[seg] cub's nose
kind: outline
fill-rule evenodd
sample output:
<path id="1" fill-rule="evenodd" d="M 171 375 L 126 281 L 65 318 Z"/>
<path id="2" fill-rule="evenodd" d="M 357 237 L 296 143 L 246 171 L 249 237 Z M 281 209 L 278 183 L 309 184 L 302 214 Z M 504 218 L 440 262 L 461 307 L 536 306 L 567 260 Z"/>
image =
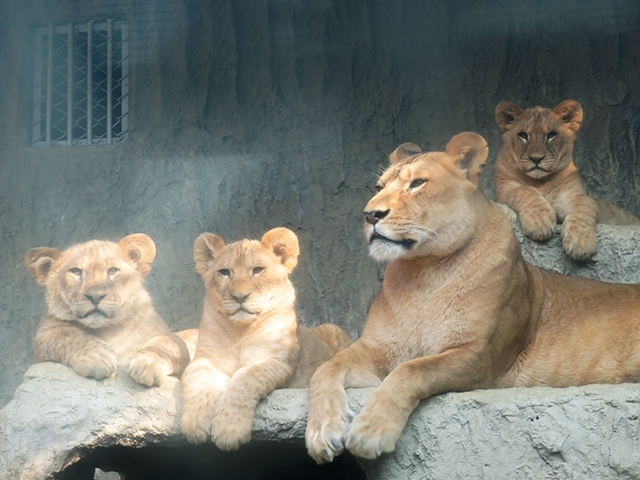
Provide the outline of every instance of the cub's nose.
<path id="1" fill-rule="evenodd" d="M 85 293 L 85 298 L 86 298 L 95 306 L 97 306 L 106 296 L 106 294 L 102 292 L 89 292 Z"/>
<path id="2" fill-rule="evenodd" d="M 249 294 L 237 294 L 235 295 L 231 295 L 231 296 L 238 304 L 242 304 L 249 296 Z"/>
<path id="3" fill-rule="evenodd" d="M 375 225 L 381 219 L 382 219 L 388 215 L 390 211 L 390 209 L 388 209 L 384 211 L 379 210 L 369 211 L 362 212 L 364 213 L 365 221 L 373 225 Z"/>
<path id="4" fill-rule="evenodd" d="M 529 158 L 535 165 L 538 165 L 546 156 L 546 154 L 531 154 L 530 153 Z"/>

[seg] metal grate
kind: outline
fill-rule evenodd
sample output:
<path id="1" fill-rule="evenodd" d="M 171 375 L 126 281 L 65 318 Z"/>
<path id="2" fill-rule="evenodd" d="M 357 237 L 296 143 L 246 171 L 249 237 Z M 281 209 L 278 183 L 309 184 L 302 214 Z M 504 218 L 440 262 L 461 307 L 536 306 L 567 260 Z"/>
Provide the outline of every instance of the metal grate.
<path id="1" fill-rule="evenodd" d="M 32 145 L 38 146 L 106 144 L 124 140 L 128 134 L 128 36 L 126 23 L 110 19 L 102 22 L 89 21 L 83 24 L 50 25 L 35 30 L 35 43 L 34 99 Z"/>

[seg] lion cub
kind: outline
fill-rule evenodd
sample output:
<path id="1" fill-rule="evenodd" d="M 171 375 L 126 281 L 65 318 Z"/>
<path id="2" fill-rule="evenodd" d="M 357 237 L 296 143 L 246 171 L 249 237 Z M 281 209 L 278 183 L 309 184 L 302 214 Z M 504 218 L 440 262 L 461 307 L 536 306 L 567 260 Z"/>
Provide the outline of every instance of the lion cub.
<path id="1" fill-rule="evenodd" d="M 103 379 L 114 374 L 119 364 L 124 362 L 124 368 L 137 382 L 147 386 L 160 385 L 167 375 L 180 375 L 194 352 L 197 339 L 197 330 L 187 330 L 174 335 L 154 308 L 143 281 L 155 256 L 156 250 L 154 242 L 146 235 L 138 233 L 125 237 L 118 243 L 95 240 L 73 246 L 62 252 L 54 248 L 44 247 L 31 249 L 24 258 L 28 269 L 38 282 L 46 287 L 47 309 L 36 332 L 34 351 L 36 362 L 52 361 L 66 364 L 85 377 Z"/>
<path id="2" fill-rule="evenodd" d="M 364 232 L 372 258 L 387 263 L 381 290 L 371 306 L 361 337 L 320 366 L 311 378 L 306 442 L 309 453 L 318 463 L 329 462 L 345 448 L 358 457 L 373 458 L 393 450 L 408 418 L 420 400 L 443 392 L 542 385 L 558 387 L 596 383 L 640 382 L 640 285 L 607 284 L 548 272 L 525 263 L 509 219 L 498 205 L 488 201 L 476 187 L 472 173 L 487 157 L 487 144 L 481 136 L 467 132 L 454 136 L 443 152 L 414 153 L 400 147 L 390 157 L 391 164 L 378 180 L 376 192 L 364 209 Z M 350 423 L 345 387 L 377 387 Z"/>
<path id="3" fill-rule="evenodd" d="M 551 237 L 556 223 L 562 223 L 563 248 L 574 260 L 583 261 L 592 257 L 597 249 L 596 222 L 619 225 L 640 225 L 640 220 L 624 210 L 603 199 L 595 200 L 587 196 L 578 171 L 573 162 L 573 147 L 576 133 L 579 129 L 583 116 L 582 106 L 574 100 L 565 100 L 552 109 L 540 107 L 529 108 L 524 110 L 514 103 L 504 101 L 498 104 L 495 111 L 496 121 L 503 135 L 504 143 L 499 153 L 495 167 L 495 180 L 497 200 L 510 206 L 518 213 L 525 234 L 535 240 L 545 240 Z"/>
<path id="4" fill-rule="evenodd" d="M 313 328 L 299 327 L 294 306 L 295 290 L 288 276 L 297 264 L 299 247 L 296 235 L 286 228 L 277 228 L 266 232 L 260 241 L 246 239 L 227 245 L 216 234 L 204 233 L 194 243 L 194 258 L 198 270 L 207 288 L 195 357 L 182 376 L 183 398 L 182 431 L 191 443 L 203 443 L 210 437 L 220 449 L 230 451 L 249 441 L 255 408 L 259 400 L 276 388 L 289 387 L 305 387 L 318 365 L 352 342 L 345 332 L 335 325 L 326 324 Z"/>

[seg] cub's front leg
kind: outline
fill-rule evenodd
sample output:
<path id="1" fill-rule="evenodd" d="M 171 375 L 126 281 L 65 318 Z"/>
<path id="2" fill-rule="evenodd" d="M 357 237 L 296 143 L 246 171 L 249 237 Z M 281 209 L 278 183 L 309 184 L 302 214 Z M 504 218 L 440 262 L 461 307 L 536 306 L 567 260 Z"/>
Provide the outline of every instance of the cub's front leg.
<path id="1" fill-rule="evenodd" d="M 124 361 L 124 370 L 137 382 L 148 387 L 161 385 L 166 377 L 170 375 L 180 376 L 194 355 L 197 342 L 197 329 L 191 329 L 180 332 L 158 335 L 150 339 L 143 348 L 132 354 Z"/>
<path id="2" fill-rule="evenodd" d="M 344 450 L 344 441 L 349 421 L 354 415 L 349 409 L 345 387 L 368 387 L 380 385 L 381 372 L 377 372 L 372 361 L 375 355 L 373 351 L 364 348 L 360 342 L 356 341 L 351 346 L 339 352 L 319 367 L 311 378 L 309 390 L 309 411 L 305 439 L 309 455 L 319 464 L 330 462 Z"/>
<path id="3" fill-rule="evenodd" d="M 528 186 L 520 186 L 503 192 L 498 192 L 498 200 L 506 204 L 512 208 L 518 213 L 525 235 L 537 241 L 541 241 L 549 239 L 553 234 L 554 228 L 557 223 L 557 215 L 552 205 L 536 188 Z"/>
<path id="4" fill-rule="evenodd" d="M 598 206 L 596 202 L 585 194 L 575 195 L 571 200 L 566 217 L 563 223 L 562 230 L 563 246 L 568 255 L 575 260 L 580 261 L 585 261 L 592 257 L 597 251 L 597 236 L 595 224 L 598 213 Z"/>
<path id="5" fill-rule="evenodd" d="M 292 374 L 294 362 L 270 357 L 267 353 L 266 359 L 242 367 L 235 372 L 229 382 L 226 389 L 221 395 L 214 409 L 214 414 L 212 423 L 211 436 L 217 447 L 224 451 L 235 451 L 241 445 L 250 441 L 255 409 L 259 401 L 275 389 L 286 385 Z"/>
<path id="6" fill-rule="evenodd" d="M 181 422 L 181 430 L 189 442 L 197 444 L 204 443 L 211 435 L 212 422 L 216 403 L 229 382 L 229 376 L 224 373 L 214 366 L 213 362 L 206 355 L 195 358 L 186 368 L 181 379 L 183 399 Z"/>
<path id="7" fill-rule="evenodd" d="M 103 379 L 111 376 L 116 371 L 118 364 L 118 357 L 111 347 L 103 340 L 80 329 L 73 325 L 63 321 L 44 321 L 37 332 L 34 344 L 34 353 L 36 362 L 52 361 L 65 364 L 71 367 L 79 374 L 88 378 Z"/>

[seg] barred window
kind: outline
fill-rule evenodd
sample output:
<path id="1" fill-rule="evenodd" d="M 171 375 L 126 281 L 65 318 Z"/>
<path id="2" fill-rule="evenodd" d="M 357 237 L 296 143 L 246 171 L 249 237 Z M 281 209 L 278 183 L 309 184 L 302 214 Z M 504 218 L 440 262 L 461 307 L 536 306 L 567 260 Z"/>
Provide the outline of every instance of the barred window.
<path id="1" fill-rule="evenodd" d="M 35 30 L 35 55 L 32 144 L 38 146 L 106 144 L 124 140 L 128 134 L 128 39 L 126 22 L 109 19 L 105 21 L 92 21 L 82 24 L 49 25 Z"/>

